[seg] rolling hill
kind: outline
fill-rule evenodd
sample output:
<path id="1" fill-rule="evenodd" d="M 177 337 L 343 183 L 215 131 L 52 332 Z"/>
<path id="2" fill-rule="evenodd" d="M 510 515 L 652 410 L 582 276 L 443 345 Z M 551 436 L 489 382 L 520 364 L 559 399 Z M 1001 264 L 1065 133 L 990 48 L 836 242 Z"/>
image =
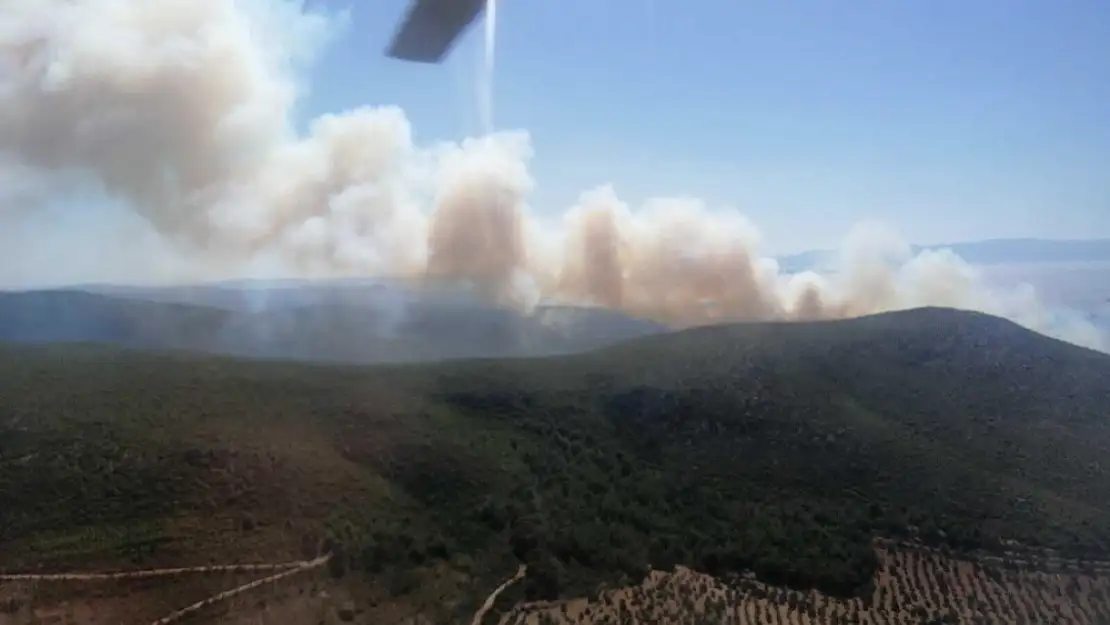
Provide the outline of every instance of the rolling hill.
<path id="1" fill-rule="evenodd" d="M 368 367 L 244 361 L 182 352 L 129 351 L 99 344 L 5 345 L 0 352 L 0 564 L 7 568 L 207 563 L 219 559 L 292 558 L 322 540 L 334 555 L 333 571 L 382 579 L 396 602 L 420 595 L 421 583 L 464 570 L 459 597 L 480 597 L 524 561 L 529 575 L 513 600 L 579 596 L 606 584 L 635 584 L 650 570 L 685 565 L 721 576 L 751 571 L 763 582 L 845 598 L 866 593 L 879 565 L 871 542 L 877 536 L 909 539 L 966 552 L 998 550 L 1011 541 L 1088 558 L 1110 551 L 1110 476 L 1101 464 L 1110 441 L 1110 357 L 1038 335 L 996 317 L 945 309 L 920 309 L 841 321 L 720 326 L 650 336 L 586 353 L 538 359 L 495 359 Z M 426 608 L 439 619 L 452 605 Z"/>
<path id="2" fill-rule="evenodd" d="M 601 309 L 544 305 L 528 316 L 493 306 L 477 299 L 446 291 L 419 290 L 359 282 L 293 282 L 222 284 L 175 287 L 94 286 L 83 289 L 0 292 L 0 340 L 28 343 L 75 342 L 101 342 L 133 348 L 184 349 L 233 356 L 363 364 L 465 358 L 540 356 L 580 351 L 667 330 L 666 326 Z"/>

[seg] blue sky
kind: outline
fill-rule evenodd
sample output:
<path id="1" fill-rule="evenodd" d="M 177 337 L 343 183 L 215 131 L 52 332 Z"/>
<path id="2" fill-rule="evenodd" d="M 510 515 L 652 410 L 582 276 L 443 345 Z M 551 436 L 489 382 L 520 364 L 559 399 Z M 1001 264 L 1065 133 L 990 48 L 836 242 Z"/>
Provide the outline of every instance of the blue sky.
<path id="1" fill-rule="evenodd" d="M 534 143 L 535 208 L 547 212 L 561 212 L 585 189 L 608 182 L 633 205 L 652 196 L 698 196 L 711 204 L 737 207 L 760 227 L 770 253 L 833 245 L 855 221 L 881 219 L 915 242 L 926 243 L 1009 236 L 1080 237 L 1110 236 L 1110 4 L 1103 0 L 683 0 L 500 0 L 493 118 L 497 129 L 528 129 Z M 311 5 L 350 10 L 349 25 L 326 47 L 312 73 L 312 90 L 301 111 L 303 119 L 364 104 L 398 104 L 406 110 L 420 142 L 462 138 L 479 130 L 477 91 L 482 42 L 481 27 L 471 30 L 445 66 L 425 66 L 386 59 L 382 54 L 408 0 L 314 1 Z"/>

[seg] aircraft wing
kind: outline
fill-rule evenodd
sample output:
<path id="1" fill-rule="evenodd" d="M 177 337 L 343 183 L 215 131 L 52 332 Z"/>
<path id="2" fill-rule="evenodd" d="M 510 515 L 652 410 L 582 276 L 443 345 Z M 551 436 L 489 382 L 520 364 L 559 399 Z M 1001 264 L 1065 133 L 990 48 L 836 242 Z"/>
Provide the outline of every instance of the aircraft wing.
<path id="1" fill-rule="evenodd" d="M 386 55 L 397 59 L 425 63 L 438 63 L 442 61 L 466 28 L 473 23 L 484 7 L 486 0 L 413 0 L 405 19 L 396 33 Z"/>

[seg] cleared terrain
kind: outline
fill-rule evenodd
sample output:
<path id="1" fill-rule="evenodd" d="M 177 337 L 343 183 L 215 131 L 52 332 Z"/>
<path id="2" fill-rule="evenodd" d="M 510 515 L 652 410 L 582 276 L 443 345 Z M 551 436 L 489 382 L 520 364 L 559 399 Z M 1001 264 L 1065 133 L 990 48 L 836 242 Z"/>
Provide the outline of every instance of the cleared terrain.
<path id="1" fill-rule="evenodd" d="M 525 563 L 528 574 L 501 594 L 487 624 L 517 603 L 570 600 L 607 588 L 636 587 L 654 570 L 684 566 L 723 580 L 753 576 L 762 584 L 813 596 L 847 610 L 881 591 L 909 605 L 926 601 L 890 579 L 947 579 L 950 563 L 897 568 L 873 543 L 878 536 L 1005 558 L 1012 541 L 1070 558 L 1102 559 L 1110 544 L 1110 477 L 1102 465 L 1110 437 L 1110 356 L 1039 336 L 1003 319 L 955 310 L 923 309 L 843 321 L 722 326 L 651 336 L 589 353 L 541 359 L 480 360 L 399 366 L 358 367 L 246 361 L 178 352 L 129 351 L 101 345 L 9 345 L 0 349 L 0 571 L 11 574 L 285 561 L 334 555 L 319 578 L 274 585 L 270 599 L 240 599 L 193 618 L 248 619 L 280 604 L 288 617 L 305 605 L 305 623 L 346 614 L 358 622 L 468 622 L 486 597 Z M 123 601 L 139 624 L 250 580 L 174 580 L 125 594 L 101 584 L 99 601 Z M 43 582 L 32 592 L 34 606 L 77 600 L 90 590 Z M 1015 586 L 1015 601 L 1036 602 L 1033 594 Z"/>
<path id="2" fill-rule="evenodd" d="M 752 578 L 721 580 L 681 567 L 673 572 L 653 572 L 640 586 L 603 591 L 594 597 L 552 602 L 523 603 L 506 607 L 497 623 L 505 625 L 581 624 L 652 624 L 699 625 L 709 623 L 736 624 L 827 625 L 845 623 L 888 624 L 955 623 L 1027 624 L 1056 623 L 1080 625 L 1106 623 L 1110 618 L 1110 570 L 1107 563 L 1091 562 L 1062 564 L 1040 552 L 1002 559 L 938 551 L 911 543 L 882 543 L 876 545 L 880 563 L 870 592 L 861 597 L 837 598 L 815 591 L 801 591 L 767 585 Z"/>

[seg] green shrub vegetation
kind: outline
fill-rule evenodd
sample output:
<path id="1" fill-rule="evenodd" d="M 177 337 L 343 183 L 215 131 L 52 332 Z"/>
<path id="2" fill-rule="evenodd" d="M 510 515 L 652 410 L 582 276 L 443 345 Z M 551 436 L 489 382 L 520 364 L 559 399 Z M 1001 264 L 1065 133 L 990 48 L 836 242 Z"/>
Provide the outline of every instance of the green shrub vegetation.
<path id="1" fill-rule="evenodd" d="M 752 570 L 764 581 L 845 596 L 865 588 L 876 565 L 872 537 L 912 535 L 957 549 L 994 549 L 1005 539 L 1089 556 L 1110 546 L 1110 478 L 1100 464 L 1110 440 L 1110 357 L 1042 337 L 994 317 L 948 310 L 923 309 L 846 321 L 713 327 L 642 339 L 588 354 L 547 359 L 463 361 L 393 367 L 343 367 L 245 361 L 185 354 L 127 352 L 95 346 L 3 347 L 0 359 L 0 567 L 63 566 L 230 558 L 237 555 L 281 552 L 317 536 L 335 553 L 334 575 L 356 570 L 382 576 L 393 594 L 404 595 L 435 566 L 452 566 L 492 585 L 524 560 L 529 576 L 517 592 L 533 598 L 581 595 L 606 584 L 636 582 L 649 569 L 684 564 L 719 575 Z"/>

